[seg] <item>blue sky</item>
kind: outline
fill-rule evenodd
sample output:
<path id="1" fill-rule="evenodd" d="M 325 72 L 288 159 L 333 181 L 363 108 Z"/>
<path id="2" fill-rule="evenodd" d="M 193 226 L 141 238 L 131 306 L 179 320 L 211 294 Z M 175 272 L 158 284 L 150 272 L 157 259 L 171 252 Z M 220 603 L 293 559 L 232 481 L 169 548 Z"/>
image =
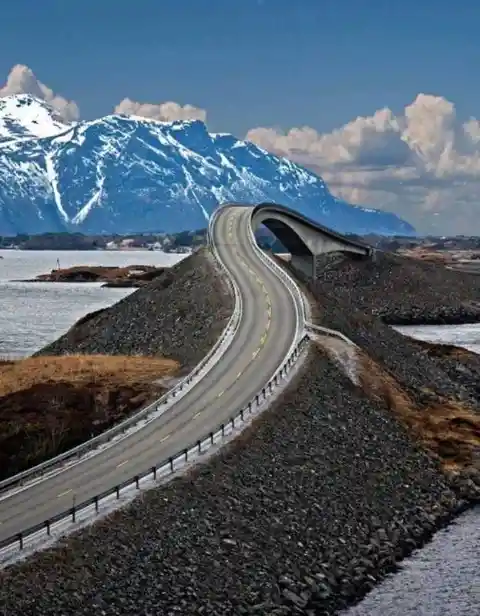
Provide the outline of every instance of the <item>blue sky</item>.
<path id="1" fill-rule="evenodd" d="M 480 116 L 480 4 L 472 0 L 405 0 L 398 2 L 379 0 L 142 0 L 131 2 L 106 0 L 3 0 L 0 24 L 0 71 L 6 79 L 14 64 L 28 65 L 38 81 L 79 106 L 82 120 L 109 114 L 126 97 L 137 103 L 159 104 L 168 101 L 192 105 L 206 111 L 209 130 L 231 132 L 307 166 L 322 175 L 333 192 L 348 201 L 395 211 L 424 231 L 480 232 L 480 121 L 473 119 Z M 129 113 L 171 120 L 161 108 L 137 107 Z M 0 96 L 12 93 L 12 88 L 0 88 Z"/>
<path id="2" fill-rule="evenodd" d="M 473 0 L 460 2 L 405 0 L 398 2 L 372 0 L 138 0 L 131 2 L 104 0 L 84 0 L 80 3 L 67 0 L 4 0 L 0 25 L 0 73 L 5 76 L 15 63 L 27 64 L 43 82 L 65 96 L 77 101 L 85 118 L 106 114 L 125 96 L 142 101 L 174 100 L 207 108 L 212 129 L 242 133 L 256 125 L 309 125 L 326 132 L 360 115 L 368 115 L 385 104 L 395 110 L 410 102 L 419 91 L 439 94 L 455 101 L 459 115 L 476 115 L 480 88 L 478 74 L 480 55 L 480 5 Z"/>

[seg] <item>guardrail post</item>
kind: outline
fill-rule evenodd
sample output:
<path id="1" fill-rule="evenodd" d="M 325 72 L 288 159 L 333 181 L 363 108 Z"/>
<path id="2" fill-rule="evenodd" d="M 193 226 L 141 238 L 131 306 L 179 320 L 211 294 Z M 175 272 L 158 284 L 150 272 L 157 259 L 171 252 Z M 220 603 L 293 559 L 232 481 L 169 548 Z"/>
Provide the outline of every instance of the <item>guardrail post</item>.
<path id="1" fill-rule="evenodd" d="M 199 440 L 198 439 L 197 444 L 198 452 L 201 453 L 201 441 Z"/>
<path id="2" fill-rule="evenodd" d="M 263 398 L 266 399 L 266 391 L 264 387 L 262 390 Z"/>
<path id="3" fill-rule="evenodd" d="M 250 415 L 252 411 L 252 404 L 250 401 L 248 404 L 248 411 Z"/>
<path id="4" fill-rule="evenodd" d="M 23 534 L 19 533 L 17 536 L 19 543 L 19 549 L 21 550 L 25 549 L 24 548 Z"/>
<path id="5" fill-rule="evenodd" d="M 95 511 L 98 515 L 99 507 L 99 501 L 98 496 L 95 496 L 94 499 L 95 509 Z"/>
<path id="6" fill-rule="evenodd" d="M 71 510 L 72 520 L 73 523 L 77 522 L 76 521 L 76 509 L 74 505 Z"/>
<path id="7" fill-rule="evenodd" d="M 232 431 L 235 427 L 235 419 L 233 416 L 230 421 L 232 429 Z"/>
<path id="8" fill-rule="evenodd" d="M 46 520 L 45 523 L 46 531 L 48 536 L 50 536 L 51 535 L 50 520 Z"/>
<path id="9" fill-rule="evenodd" d="M 120 497 L 120 489 L 118 485 L 116 486 L 115 487 L 117 501 Z"/>
<path id="10" fill-rule="evenodd" d="M 184 455 L 186 463 L 188 460 L 188 450 L 187 447 L 184 451 Z"/>
<path id="11" fill-rule="evenodd" d="M 242 408 L 240 412 L 241 421 L 244 421 L 244 409 Z"/>
<path id="12" fill-rule="evenodd" d="M 152 471 L 154 481 L 156 481 L 157 477 L 157 470 L 156 466 L 153 466 L 151 470 L 151 473 Z"/>
<path id="13" fill-rule="evenodd" d="M 221 426 L 222 437 L 226 436 L 225 435 L 225 426 L 223 422 Z"/>
<path id="14" fill-rule="evenodd" d="M 169 459 L 169 463 L 171 472 L 173 472 L 174 468 L 173 459 L 171 456 Z"/>
<path id="15" fill-rule="evenodd" d="M 137 476 L 139 475 L 135 476 L 134 481 L 135 479 L 135 483 L 136 489 L 139 489 L 139 476 Z"/>
<path id="16" fill-rule="evenodd" d="M 214 435 L 212 431 L 210 434 L 210 440 L 212 446 L 214 443 Z"/>

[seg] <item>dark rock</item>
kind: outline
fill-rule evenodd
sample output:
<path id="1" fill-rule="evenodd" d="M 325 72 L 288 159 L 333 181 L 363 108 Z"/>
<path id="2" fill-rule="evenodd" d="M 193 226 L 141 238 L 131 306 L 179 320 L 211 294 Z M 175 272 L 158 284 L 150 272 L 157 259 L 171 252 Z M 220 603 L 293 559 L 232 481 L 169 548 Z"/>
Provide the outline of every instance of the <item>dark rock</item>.
<path id="1" fill-rule="evenodd" d="M 173 267 L 166 270 L 147 285 L 108 308 L 83 318 L 58 340 L 39 351 L 36 355 L 59 355 L 72 353 L 126 355 L 156 355 L 176 359 L 185 370 L 194 366 L 203 358 L 216 341 L 224 328 L 233 308 L 233 300 L 224 281 L 223 275 L 218 269 L 208 251 L 204 249 L 188 257 Z"/>

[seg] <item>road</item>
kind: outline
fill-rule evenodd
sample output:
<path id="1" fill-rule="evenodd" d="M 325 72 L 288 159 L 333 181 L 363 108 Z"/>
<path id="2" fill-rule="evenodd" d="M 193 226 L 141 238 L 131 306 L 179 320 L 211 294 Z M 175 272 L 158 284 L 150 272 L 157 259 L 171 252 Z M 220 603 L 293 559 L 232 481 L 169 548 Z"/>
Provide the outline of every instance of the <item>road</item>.
<path id="1" fill-rule="evenodd" d="M 0 541 L 47 519 L 123 481 L 174 455 L 226 421 L 254 397 L 271 377 L 285 356 L 295 337 L 297 329 L 295 304 L 287 288 L 265 265 L 252 248 L 248 232 L 248 224 L 251 208 L 231 207 L 223 210 L 217 217 L 213 232 L 214 242 L 223 261 L 237 282 L 243 301 L 243 317 L 233 342 L 221 359 L 203 379 L 158 419 L 94 456 L 83 461 L 14 494 L 0 499 Z"/>

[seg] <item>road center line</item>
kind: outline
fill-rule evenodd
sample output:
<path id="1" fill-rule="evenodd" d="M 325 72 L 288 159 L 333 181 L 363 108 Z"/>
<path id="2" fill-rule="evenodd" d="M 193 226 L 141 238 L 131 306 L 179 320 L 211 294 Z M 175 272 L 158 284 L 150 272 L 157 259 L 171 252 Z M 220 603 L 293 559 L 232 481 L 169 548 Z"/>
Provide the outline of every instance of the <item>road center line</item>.
<path id="1" fill-rule="evenodd" d="M 171 434 L 168 434 L 164 436 L 160 441 L 160 443 L 164 442 L 170 438 Z"/>
<path id="2" fill-rule="evenodd" d="M 57 498 L 60 498 L 72 492 L 72 489 L 69 489 L 57 495 Z"/>
<path id="3" fill-rule="evenodd" d="M 128 463 L 129 460 L 125 460 L 123 461 L 118 464 L 117 464 L 116 468 L 119 468 Z"/>

